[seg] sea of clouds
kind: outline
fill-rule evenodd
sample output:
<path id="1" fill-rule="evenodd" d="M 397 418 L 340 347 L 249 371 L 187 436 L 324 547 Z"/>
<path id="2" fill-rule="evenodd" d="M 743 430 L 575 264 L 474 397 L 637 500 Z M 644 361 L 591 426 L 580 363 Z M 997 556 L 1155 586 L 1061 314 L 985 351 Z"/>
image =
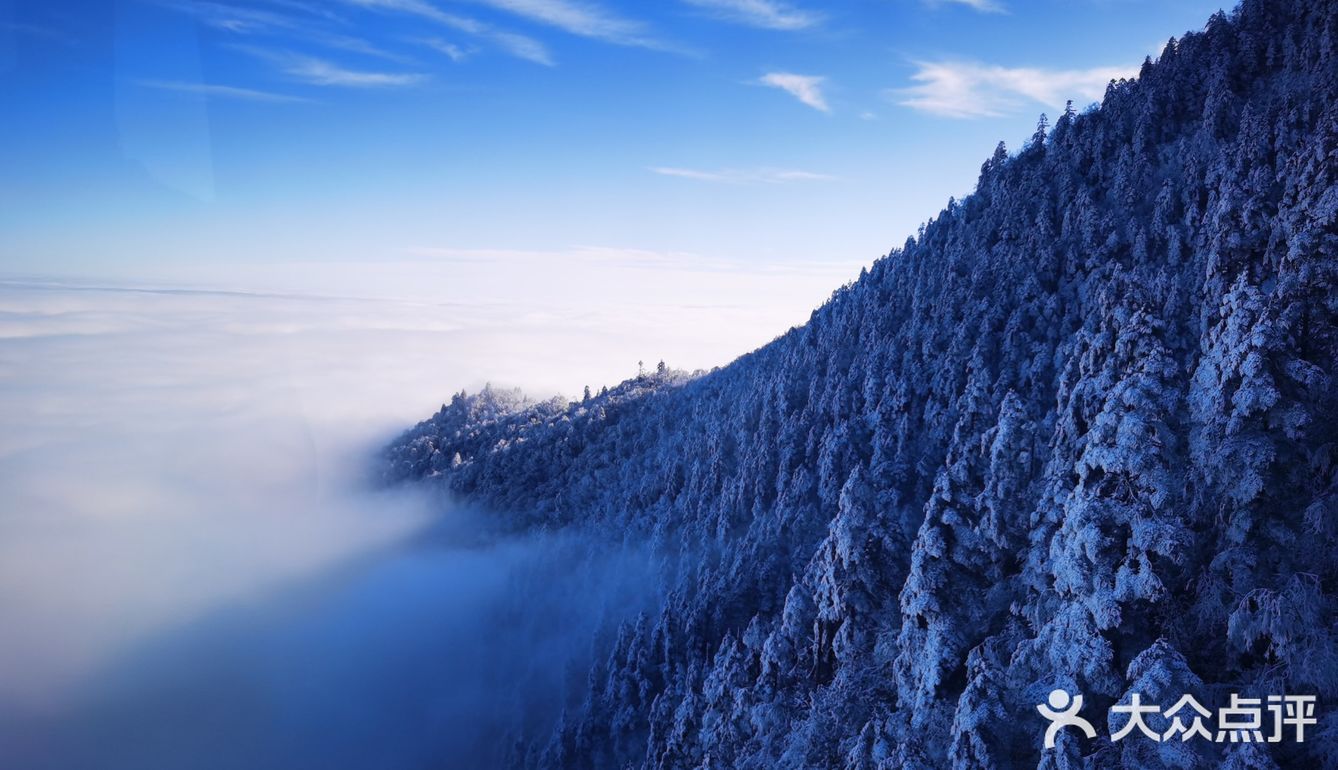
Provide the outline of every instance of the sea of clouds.
<path id="1" fill-rule="evenodd" d="M 220 766 L 284 766 L 336 731 L 349 743 L 332 747 L 347 767 L 380 761 L 370 747 L 399 746 L 407 765 L 457 750 L 439 726 L 478 712 L 484 691 L 528 677 L 537 693 L 552 692 L 580 654 L 545 627 L 495 621 L 514 589 L 517 572 L 555 571 L 546 602 L 575 629 L 602 613 L 582 587 L 629 571 L 616 554 L 563 576 L 563 550 L 552 543 L 510 542 L 480 547 L 467 536 L 473 520 L 419 490 L 380 490 L 368 483 L 377 447 L 460 390 L 491 381 L 545 395 L 615 382 L 662 358 L 685 369 L 720 365 L 799 322 L 853 267 L 805 266 L 760 270 L 650 254 L 584 249 L 558 253 L 425 251 L 412 261 L 382 264 L 292 264 L 224 271 L 157 270 L 152 282 L 122 277 L 0 280 L 0 639 L 0 742 L 31 766 L 77 766 L 96 757 L 100 766 L 177 767 L 184 756 L 223 740 Z"/>

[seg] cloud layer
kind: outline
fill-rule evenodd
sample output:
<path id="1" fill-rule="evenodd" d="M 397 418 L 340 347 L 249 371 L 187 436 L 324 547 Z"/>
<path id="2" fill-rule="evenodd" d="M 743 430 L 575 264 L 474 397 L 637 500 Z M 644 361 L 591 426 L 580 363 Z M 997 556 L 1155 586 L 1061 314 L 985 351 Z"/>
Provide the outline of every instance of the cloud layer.
<path id="1" fill-rule="evenodd" d="M 802 319 L 828 288 L 853 276 L 859 266 L 789 265 L 761 271 L 687 255 L 595 248 L 550 252 L 480 251 L 425 246 L 398 263 L 228 266 L 213 278 L 173 281 L 177 288 L 121 282 L 0 283 L 0 629 L 0 714 L 48 706 L 78 689 L 85 676 L 147 635 L 384 546 L 413 532 L 427 519 L 423 500 L 370 493 L 359 485 L 369 452 L 463 388 L 475 389 L 490 380 L 544 394 L 612 383 L 635 373 L 638 359 L 692 368 L 722 364 Z"/>

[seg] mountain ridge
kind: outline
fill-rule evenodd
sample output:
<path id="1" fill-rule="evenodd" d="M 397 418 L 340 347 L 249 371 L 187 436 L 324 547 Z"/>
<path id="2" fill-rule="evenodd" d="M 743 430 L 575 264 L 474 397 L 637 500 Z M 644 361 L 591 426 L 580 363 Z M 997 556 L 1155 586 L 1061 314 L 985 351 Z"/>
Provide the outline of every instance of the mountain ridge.
<path id="1" fill-rule="evenodd" d="M 688 768 L 731 767 L 1338 767 L 1338 728 L 1323 713 L 1338 697 L 1338 423 L 1338 326 L 1338 12 L 1331 3 L 1250 0 L 1171 44 L 1133 80 L 1112 82 L 1099 109 L 1064 113 L 1011 158 L 1001 146 L 983 166 L 976 191 L 943 211 L 792 330 L 725 367 L 695 376 L 660 370 L 579 402 L 526 404 L 494 393 L 458 397 L 386 450 L 387 479 L 425 479 L 528 527 L 578 527 L 605 541 L 650 542 L 664 598 L 655 612 L 610 621 L 591 636 L 604 661 L 574 686 L 566 713 L 552 731 L 517 736 L 512 766 Z M 1093 718 L 1137 690 L 1150 700 L 1191 694 L 1214 709 L 1229 695 L 1316 694 L 1321 720 L 1307 743 L 1266 744 L 1110 741 L 1122 723 Z M 1036 707 L 1053 688 L 1084 693 L 1099 736 L 1091 742 L 1062 731 L 1056 749 L 1042 750 Z"/>

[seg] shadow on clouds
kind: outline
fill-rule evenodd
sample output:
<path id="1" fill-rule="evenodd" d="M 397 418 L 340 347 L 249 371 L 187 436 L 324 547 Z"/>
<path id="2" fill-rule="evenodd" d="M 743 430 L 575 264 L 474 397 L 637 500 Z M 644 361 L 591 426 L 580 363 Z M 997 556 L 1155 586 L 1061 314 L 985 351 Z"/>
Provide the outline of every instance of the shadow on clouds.
<path id="1" fill-rule="evenodd" d="M 217 612 L 141 645 L 102 675 L 71 712 L 11 722 L 3 744 L 17 748 L 14 758 L 24 768 L 60 768 L 476 768 L 501 766 L 519 731 L 546 733 L 571 697 L 580 697 L 591 664 L 592 642 L 600 628 L 655 604 L 643 554 L 601 550 L 571 534 L 550 534 L 482 541 L 439 527 L 386 552 L 373 555 L 258 604 Z"/>

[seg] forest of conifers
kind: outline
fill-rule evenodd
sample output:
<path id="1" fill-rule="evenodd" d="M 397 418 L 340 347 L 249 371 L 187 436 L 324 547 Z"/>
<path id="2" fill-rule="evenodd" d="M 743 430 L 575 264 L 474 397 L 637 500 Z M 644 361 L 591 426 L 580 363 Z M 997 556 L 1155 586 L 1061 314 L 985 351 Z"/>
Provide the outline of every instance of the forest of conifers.
<path id="1" fill-rule="evenodd" d="M 517 767 L 592 768 L 1338 768 L 1338 555 L 1338 4 L 1308 0 L 1251 0 L 1168 44 L 1134 79 L 1111 83 L 1100 106 L 1063 112 L 1011 154 L 1002 145 L 983 165 L 975 192 L 946 208 L 795 328 L 724 368 L 692 375 L 664 368 L 575 402 L 533 402 L 507 390 L 458 396 L 387 449 L 387 478 L 439 486 L 515 531 L 578 532 L 590 550 L 642 553 L 651 577 L 635 610 L 610 612 L 588 635 L 593 664 L 571 675 L 560 714 L 548 721 L 522 720 L 493 740 L 501 761 Z M 1186 693 L 1214 711 L 1231 696 L 1316 695 L 1319 721 L 1299 743 L 1110 739 L 1125 719 L 1106 713 L 1134 693 L 1166 707 Z M 1081 694 L 1098 738 L 1064 729 L 1054 750 L 1043 750 L 1040 705 L 1053 688 Z"/>

